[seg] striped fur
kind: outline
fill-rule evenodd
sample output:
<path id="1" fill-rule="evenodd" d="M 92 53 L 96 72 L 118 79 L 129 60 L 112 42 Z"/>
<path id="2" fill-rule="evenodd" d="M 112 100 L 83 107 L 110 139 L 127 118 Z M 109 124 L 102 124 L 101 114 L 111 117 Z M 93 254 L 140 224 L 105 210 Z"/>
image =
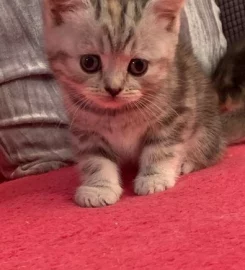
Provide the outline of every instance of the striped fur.
<path id="1" fill-rule="evenodd" d="M 178 44 L 179 24 L 180 12 L 185 0 L 98 0 L 45 0 L 45 23 L 46 45 L 51 66 L 57 79 L 61 83 L 67 108 L 71 118 L 71 128 L 74 134 L 74 142 L 76 146 L 79 166 L 81 173 L 82 185 L 78 188 L 75 199 L 80 206 L 97 207 L 115 203 L 120 197 L 122 192 L 119 166 L 125 162 L 139 163 L 139 172 L 135 182 L 135 192 L 140 195 L 144 195 L 162 191 L 173 186 L 180 173 L 186 173 L 212 165 L 221 157 L 225 144 L 223 140 L 216 93 L 212 88 L 209 81 L 203 74 L 191 51 Z M 80 57 L 87 54 L 99 55 L 102 62 L 102 70 L 93 74 L 87 74 L 80 68 Z M 127 72 L 130 61 L 136 57 L 149 61 L 149 68 L 143 76 L 137 77 L 131 75 Z M 108 86 L 112 88 L 122 88 L 121 94 L 112 100 L 104 89 Z M 73 3 L 77 8 L 64 9 L 67 4 L 74 8 Z M 53 16 L 54 12 L 60 18 Z"/>

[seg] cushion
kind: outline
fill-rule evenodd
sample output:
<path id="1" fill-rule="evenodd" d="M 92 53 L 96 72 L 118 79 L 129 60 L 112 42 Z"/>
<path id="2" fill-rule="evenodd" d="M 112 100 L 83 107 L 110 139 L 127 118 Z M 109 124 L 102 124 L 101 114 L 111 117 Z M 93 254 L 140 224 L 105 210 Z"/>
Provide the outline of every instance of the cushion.
<path id="1" fill-rule="evenodd" d="M 220 19 L 220 11 L 214 0 L 209 1 L 205 0 L 188 0 L 184 9 L 182 21 L 182 27 L 180 37 L 185 43 L 191 44 L 195 54 L 198 59 L 202 65 L 205 72 L 209 75 L 213 72 L 218 62 L 221 57 L 225 52 L 227 48 L 227 42 L 225 37 L 223 33 L 222 26 Z"/>
<path id="2" fill-rule="evenodd" d="M 69 133 L 67 127 L 67 120 L 55 81 L 50 77 L 46 62 L 42 51 L 41 40 L 41 25 L 42 25 L 39 1 L 35 0 L 27 2 L 15 0 L 2 0 L 0 3 L 0 22 L 1 26 L 0 37 L 0 117 L 0 171 L 6 179 L 10 179 L 30 174 L 39 173 L 71 164 L 72 160 L 72 156 L 69 145 Z"/>

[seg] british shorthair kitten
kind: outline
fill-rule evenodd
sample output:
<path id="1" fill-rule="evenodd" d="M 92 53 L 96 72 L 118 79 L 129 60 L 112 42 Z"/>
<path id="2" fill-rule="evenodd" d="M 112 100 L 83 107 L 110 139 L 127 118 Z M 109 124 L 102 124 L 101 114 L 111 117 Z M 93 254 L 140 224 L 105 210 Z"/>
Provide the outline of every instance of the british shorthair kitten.
<path id="1" fill-rule="evenodd" d="M 75 200 L 78 205 L 85 207 L 99 207 L 113 204 L 118 201 L 123 192 L 120 173 L 120 165 L 126 162 L 137 162 L 140 167 L 134 183 L 135 194 L 145 195 L 163 191 L 174 186 L 179 175 L 188 173 L 215 164 L 221 157 L 226 144 L 223 127 L 227 126 L 226 121 L 222 122 L 218 111 L 218 98 L 209 81 L 204 75 L 191 51 L 180 46 L 178 38 L 179 34 L 181 10 L 185 0 L 45 0 L 44 12 L 46 47 L 51 67 L 63 90 L 65 103 L 71 118 L 71 127 L 74 135 L 82 184 L 76 191 Z"/>

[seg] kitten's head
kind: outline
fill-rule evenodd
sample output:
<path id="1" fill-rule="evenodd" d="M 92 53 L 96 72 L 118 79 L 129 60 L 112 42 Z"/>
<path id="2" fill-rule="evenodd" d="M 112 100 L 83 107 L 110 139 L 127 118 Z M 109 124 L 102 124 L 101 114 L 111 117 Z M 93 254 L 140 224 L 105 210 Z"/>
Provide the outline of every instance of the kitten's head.
<path id="1" fill-rule="evenodd" d="M 44 17 L 46 47 L 52 68 L 58 79 L 63 83 L 65 91 L 70 91 L 100 107 L 110 109 L 120 108 L 128 104 L 137 102 L 147 96 L 151 96 L 163 86 L 170 65 L 174 58 L 176 46 L 178 41 L 180 14 L 184 0 L 45 0 Z"/>

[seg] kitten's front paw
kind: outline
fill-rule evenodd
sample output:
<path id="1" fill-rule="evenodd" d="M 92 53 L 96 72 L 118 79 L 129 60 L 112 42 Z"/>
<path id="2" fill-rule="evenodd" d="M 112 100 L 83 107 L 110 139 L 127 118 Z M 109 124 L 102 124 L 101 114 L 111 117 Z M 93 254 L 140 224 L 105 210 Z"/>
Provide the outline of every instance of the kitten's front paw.
<path id="1" fill-rule="evenodd" d="M 155 174 L 157 175 L 145 176 L 138 176 L 135 181 L 135 185 L 134 190 L 136 194 L 141 195 L 145 195 L 152 194 L 156 193 L 161 192 L 174 186 L 176 181 L 176 179 L 172 178 L 174 179 L 166 179 L 166 176 L 159 174 Z"/>
<path id="2" fill-rule="evenodd" d="M 122 193 L 122 188 L 118 185 L 119 186 L 105 187 L 100 187 L 80 186 L 77 190 L 74 199 L 76 203 L 80 206 L 85 207 L 102 207 L 114 204 L 118 201 Z"/>

